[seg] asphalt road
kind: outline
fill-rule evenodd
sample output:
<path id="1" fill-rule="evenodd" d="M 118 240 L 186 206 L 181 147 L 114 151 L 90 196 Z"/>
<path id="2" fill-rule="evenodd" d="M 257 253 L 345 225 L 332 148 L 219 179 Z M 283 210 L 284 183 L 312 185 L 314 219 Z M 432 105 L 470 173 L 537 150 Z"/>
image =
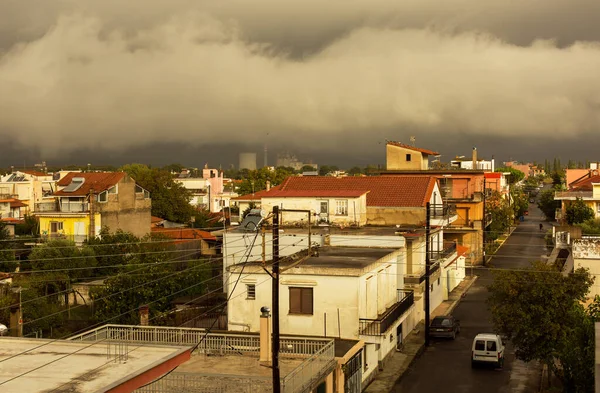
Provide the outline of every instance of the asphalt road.
<path id="1" fill-rule="evenodd" d="M 456 340 L 435 340 L 413 364 L 411 368 L 395 386 L 392 392 L 403 393 L 434 393 L 499 392 L 503 393 L 514 392 L 535 392 L 539 381 L 538 370 L 534 364 L 526 364 L 515 359 L 513 348 L 508 344 L 504 369 L 482 368 L 472 369 L 470 360 L 472 341 L 476 334 L 484 332 L 493 332 L 491 318 L 486 303 L 488 295 L 486 287 L 493 279 L 490 269 L 475 269 L 475 273 L 479 278 L 467 293 L 453 313 L 461 322 L 461 331 Z M 490 264 L 491 268 L 516 269 L 528 267 L 531 261 L 541 259 L 547 252 L 544 246 L 543 234 L 550 224 L 544 223 L 544 232 L 539 231 L 539 225 L 542 221 L 543 216 L 541 212 L 534 204 L 530 204 L 530 215 L 525 217 L 525 221 L 520 223 L 506 242 L 492 259 Z"/>

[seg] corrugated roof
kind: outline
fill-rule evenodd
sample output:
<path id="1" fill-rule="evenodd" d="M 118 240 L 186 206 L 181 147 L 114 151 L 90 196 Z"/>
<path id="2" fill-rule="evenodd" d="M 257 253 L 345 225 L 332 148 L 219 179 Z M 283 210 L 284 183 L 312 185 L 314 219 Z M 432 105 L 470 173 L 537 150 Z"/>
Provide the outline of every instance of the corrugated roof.
<path id="1" fill-rule="evenodd" d="M 407 145 L 400 142 L 392 141 L 388 141 L 387 144 L 389 145 L 396 146 L 412 150 L 426 154 L 431 155 L 439 155 L 439 153 L 434 151 L 415 147 L 413 146 Z"/>
<path id="2" fill-rule="evenodd" d="M 74 177 L 85 179 L 84 183 L 77 190 L 72 192 L 57 191 L 52 195 L 59 196 L 85 196 L 89 194 L 92 189 L 97 193 L 104 191 L 115 185 L 125 177 L 126 173 L 124 172 L 70 172 L 56 183 L 59 187 L 65 187 L 69 185 Z"/>
<path id="3" fill-rule="evenodd" d="M 287 178 L 277 189 L 281 191 L 311 192 L 313 196 L 321 196 L 342 190 L 348 191 L 367 192 L 367 206 L 392 207 L 423 207 L 430 199 L 436 183 L 435 177 L 429 176 L 406 176 L 398 175 L 396 176 L 345 177 L 340 178 L 323 176 L 300 177 L 296 176 Z M 277 196 L 276 191 L 272 191 L 262 194 L 267 197 L 271 195 Z"/>

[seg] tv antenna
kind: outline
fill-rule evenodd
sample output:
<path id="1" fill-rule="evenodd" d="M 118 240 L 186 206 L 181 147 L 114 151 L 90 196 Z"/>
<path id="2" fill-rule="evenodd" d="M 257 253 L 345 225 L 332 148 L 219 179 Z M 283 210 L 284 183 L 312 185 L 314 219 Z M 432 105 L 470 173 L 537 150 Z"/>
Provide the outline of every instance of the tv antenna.
<path id="1" fill-rule="evenodd" d="M 410 142 L 411 142 L 414 147 L 415 145 L 416 137 L 414 136 L 410 136 Z"/>

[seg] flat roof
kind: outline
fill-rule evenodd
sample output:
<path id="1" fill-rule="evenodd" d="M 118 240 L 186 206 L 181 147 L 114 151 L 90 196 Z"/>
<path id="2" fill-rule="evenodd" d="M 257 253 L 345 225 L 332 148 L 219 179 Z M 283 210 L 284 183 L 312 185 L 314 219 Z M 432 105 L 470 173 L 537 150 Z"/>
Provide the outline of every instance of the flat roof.
<path id="1" fill-rule="evenodd" d="M 207 356 L 200 354 L 194 356 L 187 362 L 177 368 L 178 373 L 214 374 L 224 376 L 233 376 L 264 377 L 268 378 L 272 377 L 272 369 L 260 363 L 259 356 L 245 354 L 241 355 Z M 279 362 L 281 378 L 284 377 L 304 362 L 307 358 L 290 358 L 280 356 Z"/>
<path id="2" fill-rule="evenodd" d="M 52 392 L 63 393 L 104 392 L 116 391 L 125 384 L 133 390 L 159 377 L 188 359 L 190 349 L 173 346 L 143 345 L 131 343 L 121 348 L 127 355 L 126 362 L 116 362 L 114 354 L 118 352 L 115 343 L 111 343 L 109 356 L 108 342 L 78 342 L 61 340 L 28 339 L 8 337 L 0 337 L 0 391 L 5 392 L 34 393 Z M 23 355 L 11 357 L 26 351 Z"/>
<path id="3" fill-rule="evenodd" d="M 380 259 L 391 253 L 398 251 L 398 248 L 379 248 L 357 247 L 334 247 L 327 246 L 318 248 L 318 256 L 312 256 L 304 259 L 300 265 L 305 268 L 309 267 L 330 268 L 355 268 L 362 269 L 374 263 Z M 280 265 L 283 267 L 291 266 L 297 262 L 287 259 Z"/>

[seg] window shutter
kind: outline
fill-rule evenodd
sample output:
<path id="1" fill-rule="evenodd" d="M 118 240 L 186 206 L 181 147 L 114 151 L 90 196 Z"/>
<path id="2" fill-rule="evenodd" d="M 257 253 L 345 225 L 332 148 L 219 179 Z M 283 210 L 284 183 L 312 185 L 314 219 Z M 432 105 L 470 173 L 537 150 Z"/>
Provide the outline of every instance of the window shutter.
<path id="1" fill-rule="evenodd" d="M 313 289 L 311 288 L 302 288 L 302 313 L 305 314 L 313 314 Z"/>
<path id="2" fill-rule="evenodd" d="M 300 313 L 302 312 L 301 303 L 301 288 L 289 288 L 290 302 L 290 313 Z"/>

